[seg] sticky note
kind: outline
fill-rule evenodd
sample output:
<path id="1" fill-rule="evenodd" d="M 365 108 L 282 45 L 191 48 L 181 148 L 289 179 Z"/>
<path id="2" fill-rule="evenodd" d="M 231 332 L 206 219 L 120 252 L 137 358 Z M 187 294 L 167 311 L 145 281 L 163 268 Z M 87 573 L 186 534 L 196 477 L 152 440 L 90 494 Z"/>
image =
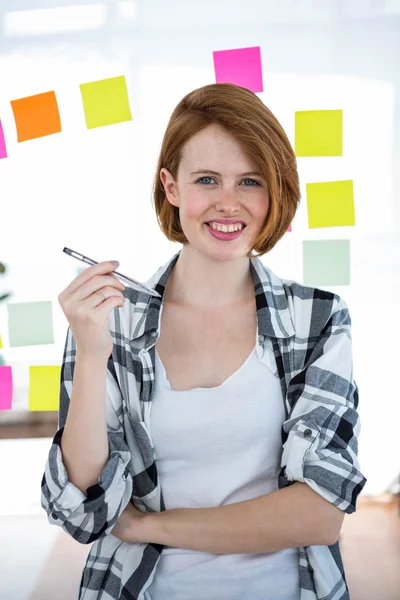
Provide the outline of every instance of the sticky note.
<path id="1" fill-rule="evenodd" d="M 54 344 L 52 309 L 52 301 L 42 301 L 40 302 L 33 302 L 8 304 L 8 315 L 9 343 L 10 347 L 35 345 Z"/>
<path id="2" fill-rule="evenodd" d="M 231 83 L 249 89 L 255 93 L 263 91 L 262 71 L 261 60 L 260 46 L 217 51 L 213 51 L 213 57 L 216 83 Z"/>
<path id="3" fill-rule="evenodd" d="M 306 190 L 309 228 L 329 227 L 340 226 L 355 226 L 355 212 L 353 183 L 352 179 L 343 181 L 338 181 L 311 183 L 306 184 Z"/>
<path id="4" fill-rule="evenodd" d="M 287 231 L 287 232 L 291 232 L 292 230 L 292 226 L 290 225 Z"/>
<path id="5" fill-rule="evenodd" d="M 57 101 L 54 91 L 43 93 L 11 101 L 11 105 L 17 130 L 17 136 L 18 142 L 21 142 L 61 132 L 61 124 Z"/>
<path id="6" fill-rule="evenodd" d="M 61 366 L 29 366 L 29 384 L 28 407 L 30 411 L 59 411 L 60 380 L 61 376 Z"/>
<path id="7" fill-rule="evenodd" d="M 124 76 L 117 77 L 100 80 L 82 84 L 80 86 L 87 128 L 90 129 L 132 120 L 128 96 L 126 81 Z"/>
<path id="8" fill-rule="evenodd" d="M 12 405 L 12 392 L 13 388 L 12 373 L 11 366 L 0 366 L 0 410 L 10 410 Z"/>
<path id="9" fill-rule="evenodd" d="M 4 133 L 1 121 L 0 122 L 0 159 L 5 158 L 7 157 L 7 153 L 6 148 Z"/>
<path id="10" fill-rule="evenodd" d="M 297 157 L 314 156 L 342 156 L 342 110 L 314 110 L 310 111 L 295 111 L 295 153 Z"/>
<path id="11" fill-rule="evenodd" d="M 350 284 L 350 240 L 342 239 L 336 240 L 313 240 L 303 241 L 303 280 L 305 285 L 316 286 L 341 286 Z"/>
<path id="12" fill-rule="evenodd" d="M 0 349 L 3 348 L 2 339 L 1 334 L 0 337 Z"/>

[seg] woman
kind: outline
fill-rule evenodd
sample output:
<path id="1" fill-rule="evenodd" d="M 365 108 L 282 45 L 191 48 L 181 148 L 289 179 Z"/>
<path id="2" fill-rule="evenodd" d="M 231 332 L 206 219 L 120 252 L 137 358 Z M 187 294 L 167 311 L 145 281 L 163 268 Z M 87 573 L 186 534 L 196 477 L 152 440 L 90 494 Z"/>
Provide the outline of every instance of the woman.
<path id="1" fill-rule="evenodd" d="M 366 483 L 357 459 L 359 431 L 358 389 L 352 375 L 351 322 L 347 306 L 338 295 L 278 277 L 258 259 L 275 247 L 293 220 L 300 198 L 295 156 L 283 128 L 261 100 L 249 90 L 230 84 L 209 84 L 186 95 L 176 107 L 167 126 L 155 175 L 154 204 L 160 227 L 169 240 L 181 243 L 183 248 L 145 283 L 160 294 L 160 298 L 125 287 L 111 273 L 116 267 L 109 261 L 87 268 L 60 294 L 59 300 L 69 322 L 61 379 L 59 428 L 52 443 L 42 482 L 42 505 L 51 524 L 59 525 L 80 543 L 92 544 L 77 593 L 78 599 L 133 598 L 140 600 L 227 599 L 282 600 L 349 599 L 338 540 L 344 514 L 354 512 L 358 495 Z M 233 223 L 233 234 L 216 223 Z"/>

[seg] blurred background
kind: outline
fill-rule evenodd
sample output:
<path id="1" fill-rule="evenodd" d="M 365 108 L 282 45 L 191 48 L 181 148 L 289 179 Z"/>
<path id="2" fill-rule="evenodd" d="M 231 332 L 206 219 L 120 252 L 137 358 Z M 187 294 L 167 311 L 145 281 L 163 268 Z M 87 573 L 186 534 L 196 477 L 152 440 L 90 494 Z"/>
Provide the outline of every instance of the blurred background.
<path id="1" fill-rule="evenodd" d="M 260 259 L 279 276 L 304 283 L 304 241 L 348 240 L 350 281 L 314 284 L 339 294 L 349 306 L 352 323 L 355 380 L 359 388 L 361 428 L 359 455 L 361 470 L 368 480 L 354 515 L 346 515 L 340 540 L 352 600 L 400 600 L 400 457 L 399 438 L 400 398 L 395 376 L 398 363 L 400 267 L 400 0 L 195 0 L 103 0 L 2 0 L 0 7 L 0 120 L 6 149 L 0 162 L 0 366 L 12 368 L 12 407 L 0 409 L 0 596 L 1 600 L 74 600 L 89 547 L 77 543 L 59 528 L 49 525 L 40 504 L 40 484 L 52 439 L 57 430 L 57 409 L 41 410 L 30 403 L 31 366 L 61 366 L 67 323 L 56 297 L 85 266 L 62 252 L 64 245 L 98 261 L 119 259 L 119 271 L 144 282 L 179 249 L 160 232 L 150 200 L 158 153 L 170 114 L 181 98 L 191 90 L 216 81 L 214 51 L 260 47 L 263 87 L 255 92 L 278 118 L 294 147 L 295 111 L 343 109 L 343 155 L 298 157 L 302 200 L 291 229 L 270 253 Z M 310 227 L 306 198 L 306 183 L 352 180 L 354 190 L 355 224 L 351 226 Z M 111 126 L 88 128 L 85 119 L 80 84 L 121 76 L 125 77 L 131 117 Z M 55 90 L 61 121 L 61 132 L 20 143 L 11 101 Z M 12 343 L 9 327 L 10 307 L 15 303 L 51 303 L 52 338 L 33 343 Z M 2 381 L 0 395 L 6 393 L 6 384 Z"/>

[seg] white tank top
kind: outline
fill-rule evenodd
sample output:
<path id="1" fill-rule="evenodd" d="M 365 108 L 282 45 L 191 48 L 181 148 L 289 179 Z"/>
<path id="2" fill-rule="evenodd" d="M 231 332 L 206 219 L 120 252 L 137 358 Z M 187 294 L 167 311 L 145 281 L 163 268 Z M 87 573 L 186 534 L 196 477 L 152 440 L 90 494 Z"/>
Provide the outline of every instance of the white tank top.
<path id="1" fill-rule="evenodd" d="M 166 509 L 181 508 L 206 508 L 248 500 L 277 490 L 282 450 L 281 427 L 285 418 L 284 405 L 279 379 L 259 360 L 256 346 L 243 365 L 220 386 L 213 388 L 197 388 L 187 391 L 172 391 L 162 363 L 156 350 L 155 387 L 152 394 L 151 433 L 155 453 L 157 469 Z M 165 546 L 156 567 L 153 580 L 146 592 L 146 600 L 242 600 L 247 597 L 256 600 L 299 600 L 300 596 L 298 548 L 260 554 L 236 554 L 224 555 Z"/>

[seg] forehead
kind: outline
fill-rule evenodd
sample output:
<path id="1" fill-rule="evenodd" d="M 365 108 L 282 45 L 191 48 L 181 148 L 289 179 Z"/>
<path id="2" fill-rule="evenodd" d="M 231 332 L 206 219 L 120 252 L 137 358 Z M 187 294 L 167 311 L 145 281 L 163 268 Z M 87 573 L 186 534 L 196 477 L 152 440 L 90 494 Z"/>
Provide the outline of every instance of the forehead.
<path id="1" fill-rule="evenodd" d="M 183 168 L 190 168 L 192 170 L 199 170 L 205 168 L 216 168 L 218 165 L 222 169 L 228 165 L 232 167 L 232 161 L 234 161 L 234 167 L 246 170 L 255 167 L 254 163 L 246 155 L 244 150 L 236 139 L 228 132 L 220 127 L 215 125 L 210 125 L 190 138 L 183 148 L 182 153 L 182 164 Z"/>

